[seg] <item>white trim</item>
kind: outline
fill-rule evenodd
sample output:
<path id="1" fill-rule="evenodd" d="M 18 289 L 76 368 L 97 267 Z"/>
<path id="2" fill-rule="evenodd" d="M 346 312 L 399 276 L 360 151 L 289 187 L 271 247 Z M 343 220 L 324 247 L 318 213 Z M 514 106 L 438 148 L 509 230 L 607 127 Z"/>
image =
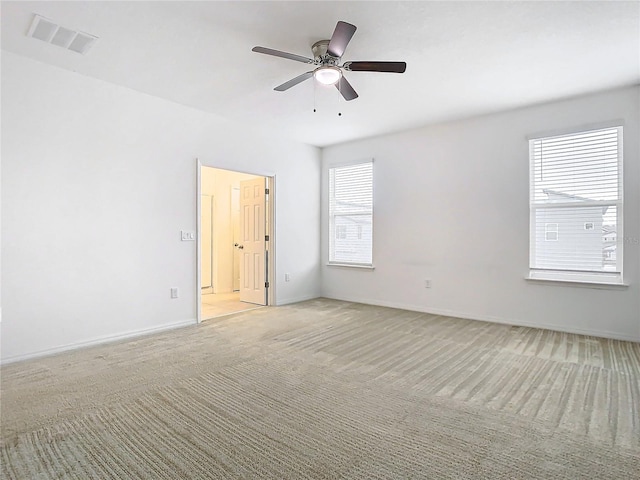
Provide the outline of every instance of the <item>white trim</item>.
<path id="1" fill-rule="evenodd" d="M 620 245 L 619 252 L 616 253 L 616 265 L 620 272 L 621 279 L 624 278 L 624 259 L 626 248 L 623 242 L 618 244 L 618 239 L 624 239 L 625 222 L 624 219 L 624 207 L 625 201 L 624 180 L 625 176 L 624 169 L 624 127 L 621 123 L 618 129 L 618 156 L 619 162 L 618 166 L 619 174 L 618 178 L 619 200 L 619 205 L 616 205 L 616 239 L 617 245 Z"/>
<path id="2" fill-rule="evenodd" d="M 322 296 L 317 294 L 314 294 L 310 295 L 304 295 L 304 296 L 285 299 L 279 300 L 276 306 L 281 306 L 298 303 L 310 300 L 319 299 L 317 298 L 322 298 Z"/>
<path id="3" fill-rule="evenodd" d="M 362 159 L 331 163 L 330 163 L 325 166 L 329 169 L 333 168 L 337 168 L 356 165 L 368 163 L 374 163 L 374 157 L 367 157 Z"/>
<path id="4" fill-rule="evenodd" d="M 336 263 L 330 262 L 326 264 L 326 266 L 331 267 L 342 267 L 351 268 L 366 269 L 371 270 L 375 269 L 375 265 L 356 264 L 342 263 L 338 262 Z"/>
<path id="5" fill-rule="evenodd" d="M 575 287 L 599 289 L 609 289 L 614 290 L 627 289 L 630 284 L 619 282 L 611 282 L 593 281 L 572 279 L 552 278 L 550 277 L 546 278 L 531 276 L 527 276 L 525 280 L 534 284 L 543 284 L 561 286 Z"/>
<path id="6" fill-rule="evenodd" d="M 587 202 L 561 202 L 545 203 L 540 201 L 531 203 L 530 208 L 533 209 L 541 209 L 570 208 L 580 208 L 605 207 L 617 207 L 622 205 L 622 200 L 614 200 L 596 201 L 590 200 Z"/>
<path id="7" fill-rule="evenodd" d="M 570 284 L 580 286 L 596 288 L 599 287 L 604 288 L 629 287 L 623 281 L 622 272 L 616 272 L 567 271 L 559 270 L 529 269 L 529 274 L 525 276 L 525 280 L 536 282 L 545 282 L 561 284 Z"/>
<path id="8" fill-rule="evenodd" d="M 201 184 L 202 180 L 202 165 L 198 158 L 196 158 L 196 243 L 196 294 L 195 298 L 196 308 L 196 320 L 198 324 L 202 322 L 202 310 L 201 271 L 201 214 L 201 202 L 202 188 Z M 212 283 L 212 292 L 213 290 L 213 281 Z"/>
<path id="9" fill-rule="evenodd" d="M 131 331 L 124 333 L 99 337 L 90 340 L 69 344 L 54 348 L 17 356 L 5 358 L 1 363 L 3 365 L 16 362 L 44 357 L 72 350 L 88 347 L 106 344 L 118 341 L 135 338 L 161 332 L 189 326 L 197 325 L 197 319 L 188 319 L 159 326 L 143 329 Z"/>
<path id="10" fill-rule="evenodd" d="M 585 131 L 596 130 L 601 130 L 625 126 L 625 121 L 621 119 L 588 124 L 560 129 L 549 130 L 528 135 L 524 138 L 528 141 L 567 135 L 577 134 Z"/>
<path id="11" fill-rule="evenodd" d="M 355 303 L 359 303 L 377 306 L 381 306 L 425 313 L 429 314 L 440 315 L 470 320 L 475 320 L 520 327 L 535 328 L 567 333 L 634 342 L 640 342 L 640 335 L 635 336 L 608 331 L 602 331 L 563 326 L 544 323 L 538 323 L 520 320 L 521 319 L 505 319 L 488 315 L 480 315 L 445 309 L 432 308 L 421 305 L 406 304 L 399 302 L 391 302 L 359 298 L 349 298 L 338 296 L 331 296 L 323 295 L 324 298 L 339 300 Z"/>
<path id="12" fill-rule="evenodd" d="M 267 302 L 267 306 L 276 305 L 276 292 L 277 282 L 275 254 L 276 250 L 276 174 L 271 175 L 266 175 L 269 192 L 268 209 L 269 229 L 268 233 L 269 239 L 268 260 L 267 265 L 268 273 L 267 280 L 269 283 Z"/>

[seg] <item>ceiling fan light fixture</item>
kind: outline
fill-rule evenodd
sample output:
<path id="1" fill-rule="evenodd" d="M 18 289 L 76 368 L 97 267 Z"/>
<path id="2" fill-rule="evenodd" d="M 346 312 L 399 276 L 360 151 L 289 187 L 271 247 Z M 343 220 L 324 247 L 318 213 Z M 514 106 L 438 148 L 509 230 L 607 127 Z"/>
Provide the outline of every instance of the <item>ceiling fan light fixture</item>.
<path id="1" fill-rule="evenodd" d="M 342 75 L 341 71 L 338 67 L 332 66 L 323 66 L 318 68 L 314 72 L 314 78 L 320 83 L 327 86 L 334 85 L 339 81 Z"/>

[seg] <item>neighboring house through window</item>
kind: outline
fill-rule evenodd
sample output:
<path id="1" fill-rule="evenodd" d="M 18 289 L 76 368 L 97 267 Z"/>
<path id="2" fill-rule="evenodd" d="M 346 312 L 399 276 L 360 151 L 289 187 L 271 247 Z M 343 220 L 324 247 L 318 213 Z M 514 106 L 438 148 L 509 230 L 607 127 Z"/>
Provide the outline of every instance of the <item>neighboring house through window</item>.
<path id="1" fill-rule="evenodd" d="M 622 245 L 616 241 L 622 233 L 622 127 L 614 127 L 530 140 L 530 278 L 538 279 L 601 283 L 622 283 Z"/>
<path id="2" fill-rule="evenodd" d="M 557 241 L 558 239 L 558 223 L 546 223 L 545 226 L 545 241 Z"/>
<path id="3" fill-rule="evenodd" d="M 372 266 L 373 200 L 373 164 L 371 160 L 366 162 L 329 168 L 329 264 L 360 266 Z"/>

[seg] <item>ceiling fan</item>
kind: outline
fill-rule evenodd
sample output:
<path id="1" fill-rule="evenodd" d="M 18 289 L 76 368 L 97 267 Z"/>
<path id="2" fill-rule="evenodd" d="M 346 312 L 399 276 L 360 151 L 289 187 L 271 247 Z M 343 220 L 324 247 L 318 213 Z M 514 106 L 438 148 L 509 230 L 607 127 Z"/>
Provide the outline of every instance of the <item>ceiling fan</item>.
<path id="1" fill-rule="evenodd" d="M 335 85 L 347 102 L 353 100 L 359 96 L 343 75 L 343 71 L 379 72 L 404 73 L 406 69 L 406 62 L 368 61 L 349 61 L 339 64 L 348 44 L 356 31 L 356 26 L 339 20 L 333 34 L 330 40 L 321 40 L 313 44 L 311 48 L 314 57 L 313 59 L 294 54 L 259 46 L 254 47 L 252 51 L 259 53 L 285 58 L 317 66 L 314 70 L 306 72 L 274 88 L 277 91 L 284 91 L 312 77 L 322 85 Z"/>

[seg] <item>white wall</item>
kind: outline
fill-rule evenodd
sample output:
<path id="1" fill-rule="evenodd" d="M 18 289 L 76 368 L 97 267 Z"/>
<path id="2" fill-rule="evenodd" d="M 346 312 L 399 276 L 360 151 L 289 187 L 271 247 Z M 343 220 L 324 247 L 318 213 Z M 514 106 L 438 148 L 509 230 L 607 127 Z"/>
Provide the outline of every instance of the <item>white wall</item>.
<path id="1" fill-rule="evenodd" d="M 276 303 L 281 304 L 319 295 L 319 244 L 320 152 L 316 148 L 260 134 L 212 115 L 4 52 L 2 62 L 2 359 L 8 361 L 110 338 L 196 322 L 196 242 L 180 242 L 180 230 L 196 231 L 196 157 L 205 165 L 276 177 L 276 271 L 291 273 L 292 282 L 276 281 Z M 180 288 L 180 298 L 170 300 L 170 287 Z"/>
<path id="2" fill-rule="evenodd" d="M 322 251 L 322 292 L 328 297 L 521 325 L 527 325 L 627 339 L 640 340 L 640 193 L 639 122 L 640 100 L 639 88 L 635 87 L 452 123 L 434 126 L 330 147 L 323 150 Z M 528 272 L 529 234 L 528 183 L 528 136 L 616 120 L 624 123 L 624 187 L 625 191 L 624 230 L 624 277 L 629 286 L 626 290 L 597 289 L 563 285 L 532 283 L 524 279 Z M 374 161 L 374 270 L 327 267 L 327 170 L 331 164 L 372 157 Z M 432 288 L 424 289 L 424 281 L 432 279 Z"/>

